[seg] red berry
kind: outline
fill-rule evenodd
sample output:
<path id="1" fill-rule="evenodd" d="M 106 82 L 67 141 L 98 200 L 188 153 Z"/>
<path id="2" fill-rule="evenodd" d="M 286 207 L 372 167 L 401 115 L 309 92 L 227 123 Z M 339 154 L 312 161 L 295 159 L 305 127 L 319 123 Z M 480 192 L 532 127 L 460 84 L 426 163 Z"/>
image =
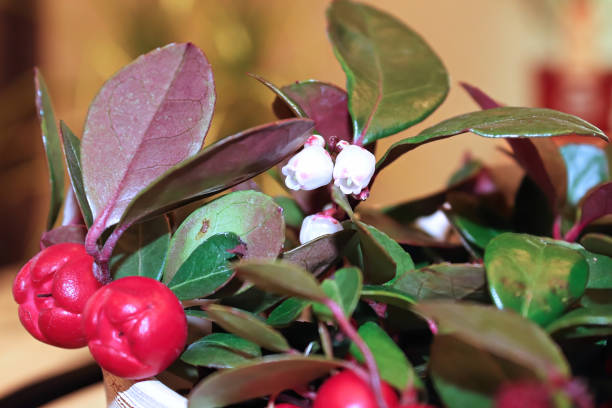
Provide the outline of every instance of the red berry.
<path id="1" fill-rule="evenodd" d="M 503 385 L 496 395 L 495 404 L 495 408 L 552 408 L 551 397 L 549 389 L 543 384 L 527 381 L 512 383 Z"/>
<path id="2" fill-rule="evenodd" d="M 55 346 L 67 348 L 76 348 L 85 346 L 87 341 L 82 325 L 81 315 L 89 298 L 101 285 L 93 274 L 94 260 L 87 254 L 83 245 L 74 243 L 62 243 L 47 247 L 30 260 L 18 273 L 13 286 L 13 297 L 19 305 L 18 313 L 21 323 L 34 337 L 41 341 Z"/>
<path id="3" fill-rule="evenodd" d="M 93 356 L 100 366 L 117 376 L 133 379 L 141 379 L 157 375 L 169 366 L 182 352 L 187 338 L 187 326 L 186 317 L 180 302 L 167 286 L 151 278 L 131 276 L 114 281 L 100 289 L 88 302 L 83 316 L 85 329 L 88 339 L 88 345 Z"/>
<path id="4" fill-rule="evenodd" d="M 378 408 L 374 394 L 369 383 L 362 379 L 350 370 L 345 370 L 333 376 L 324 382 L 318 391 L 317 396 L 314 402 L 313 408 Z M 383 398 L 385 399 L 388 408 L 396 408 L 398 404 L 398 399 L 393 389 L 387 383 L 382 383 Z"/>

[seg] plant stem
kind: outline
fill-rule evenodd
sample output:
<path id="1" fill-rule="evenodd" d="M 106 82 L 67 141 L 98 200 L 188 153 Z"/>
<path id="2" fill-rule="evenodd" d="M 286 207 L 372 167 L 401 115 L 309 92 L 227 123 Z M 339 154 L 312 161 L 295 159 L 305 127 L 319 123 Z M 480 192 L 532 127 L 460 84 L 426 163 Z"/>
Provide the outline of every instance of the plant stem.
<path id="1" fill-rule="evenodd" d="M 325 299 L 324 304 L 330 309 L 340 328 L 355 344 L 362 354 L 369 372 L 369 380 L 379 407 L 384 408 L 388 408 L 383 396 L 380 375 L 373 355 L 368 347 L 347 319 L 342 309 L 337 303 L 330 299 Z"/>
<path id="2" fill-rule="evenodd" d="M 326 327 L 324 322 L 318 321 L 318 331 L 321 341 L 322 348 L 326 357 L 332 359 L 333 357 L 333 350 L 330 337 L 329 332 Z"/>
<path id="3" fill-rule="evenodd" d="M 586 223 L 580 222 L 576 224 L 575 224 L 566 234 L 564 238 L 567 242 L 575 242 L 586 225 Z"/>

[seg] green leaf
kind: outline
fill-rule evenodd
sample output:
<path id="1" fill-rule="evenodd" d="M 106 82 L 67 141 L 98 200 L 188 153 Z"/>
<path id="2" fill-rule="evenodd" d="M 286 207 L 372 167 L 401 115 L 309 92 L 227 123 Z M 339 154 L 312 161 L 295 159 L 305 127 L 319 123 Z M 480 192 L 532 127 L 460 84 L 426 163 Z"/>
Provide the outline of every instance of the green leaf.
<path id="1" fill-rule="evenodd" d="M 269 81 L 260 76 L 250 73 L 249 75 L 267 87 L 273 92 L 281 99 L 292 112 L 296 117 L 307 118 L 308 116 L 304 111 L 299 104 L 294 101 L 289 95 L 275 85 Z"/>
<path id="2" fill-rule="evenodd" d="M 419 269 L 408 271 L 399 277 L 392 285 L 394 289 L 398 290 L 416 300 L 435 299 L 463 299 L 473 295 L 485 286 L 485 273 L 484 269 L 481 265 L 473 264 L 454 264 L 444 263 L 426 266 Z"/>
<path id="3" fill-rule="evenodd" d="M 352 219 L 354 215 L 353 210 L 345 194 L 335 185 L 333 185 L 331 191 L 333 200 L 340 208 L 346 212 L 348 216 Z"/>
<path id="4" fill-rule="evenodd" d="M 213 304 L 205 308 L 209 318 L 227 331 L 259 345 L 262 347 L 272 351 L 283 352 L 290 350 L 290 346 L 281 334 L 250 313 L 234 308 Z"/>
<path id="5" fill-rule="evenodd" d="M 376 164 L 377 171 L 380 171 L 405 153 L 423 144 L 460 134 L 470 132 L 484 137 L 497 138 L 546 137 L 573 134 L 599 137 L 607 141 L 607 137 L 602 131 L 585 121 L 574 116 L 553 110 L 541 108 L 509 107 L 500 107 L 465 114 L 451 118 L 424 130 L 416 136 L 404 139 L 392 145 Z"/>
<path id="6" fill-rule="evenodd" d="M 182 265 L 169 283 L 168 286 L 180 300 L 186 300 L 204 297 L 213 293 L 228 282 L 233 275 L 233 271 L 228 261 L 237 255 L 230 251 L 242 243 L 236 234 L 231 233 L 215 234 L 208 238 L 193 251 Z"/>
<path id="7" fill-rule="evenodd" d="M 74 192 L 86 225 L 89 227 L 93 224 L 93 217 L 85 191 L 83 181 L 80 152 L 80 141 L 62 120 L 60 123 L 60 128 L 63 144 L 63 148 L 69 175 L 71 180 L 71 184 Z"/>
<path id="8" fill-rule="evenodd" d="M 608 163 L 606 155 L 604 151 L 596 146 L 585 144 L 569 144 L 561 147 L 560 151 L 565 162 L 567 170 L 568 187 L 567 192 L 567 201 L 574 207 L 586 193 L 591 188 L 610 179 Z"/>
<path id="9" fill-rule="evenodd" d="M 260 360 L 232 369 L 219 371 L 208 376 L 192 390 L 189 399 L 189 408 L 217 408 L 256 398 L 278 393 L 282 391 L 304 385 L 313 380 L 327 374 L 333 369 L 342 367 L 345 362 L 318 357 L 307 357 L 295 355 L 269 355 Z"/>
<path id="10" fill-rule="evenodd" d="M 328 33 L 336 55 L 347 77 L 347 87 L 349 98 L 349 111 L 353 120 L 354 134 L 355 141 L 360 140 L 366 144 L 401 131 L 414 124 L 423 120 L 439 106 L 448 93 L 449 81 L 447 73 L 441 61 L 420 36 L 395 18 L 372 7 L 362 4 L 343 0 L 333 2 L 327 11 Z"/>
<path id="11" fill-rule="evenodd" d="M 284 301 L 273 310 L 268 317 L 266 323 L 272 326 L 285 326 L 291 323 L 300 316 L 301 312 L 312 302 L 306 300 L 293 297 L 290 297 Z"/>
<path id="12" fill-rule="evenodd" d="M 233 334 L 227 333 L 213 333 L 189 345 L 187 349 L 181 356 L 181 360 L 189 364 L 214 368 L 231 368 L 250 361 L 254 358 L 261 357 L 261 349 L 254 343 Z"/>
<path id="13" fill-rule="evenodd" d="M 241 279 L 248 280 L 264 290 L 288 296 L 295 296 L 309 300 L 324 301 L 327 297 L 325 293 L 316 280 L 308 271 L 296 265 L 283 261 L 268 262 L 258 260 L 244 261 L 233 266 L 237 274 Z"/>
<path id="14" fill-rule="evenodd" d="M 547 325 L 561 315 L 575 301 L 583 294 L 588 280 L 589 268 L 586 258 L 580 253 L 581 246 L 560 241 L 525 234 L 505 233 L 493 239 L 486 248 L 484 260 L 491 295 L 497 307 L 501 309 L 511 309 L 543 326 Z"/>
<path id="15" fill-rule="evenodd" d="M 113 253 L 113 257 L 111 261 L 111 267 L 114 272 L 114 280 L 127 276 L 144 276 L 159 280 L 162 274 L 163 266 L 170 240 L 171 229 L 166 216 L 161 216 L 132 227 L 122 235 Z"/>
<path id="16" fill-rule="evenodd" d="M 300 228 L 305 215 L 295 201 L 288 197 L 280 196 L 274 198 L 275 203 L 281 207 L 283 211 L 283 215 L 285 222 L 286 226 L 292 227 L 298 229 Z"/>
<path id="17" fill-rule="evenodd" d="M 281 209 L 272 198 L 262 193 L 254 191 L 237 191 L 221 197 L 201 207 L 184 220 L 172 238 L 164 270 L 164 283 L 170 282 L 182 264 L 199 245 L 214 234 L 229 232 L 234 233 L 246 244 L 247 251 L 246 258 L 258 258 L 275 259 L 283 247 L 285 227 Z"/>
<path id="18" fill-rule="evenodd" d="M 589 327 L 596 326 L 603 326 L 608 328 L 611 335 L 612 333 L 612 304 L 605 305 L 593 305 L 588 307 L 580 308 L 571 311 L 556 320 L 546 327 L 546 330 L 550 333 L 555 333 L 563 330 L 572 329 L 583 326 Z"/>
<path id="19" fill-rule="evenodd" d="M 333 300 L 341 306 L 345 316 L 351 316 L 356 307 L 359 300 L 362 287 L 363 278 L 359 269 L 355 267 L 348 267 L 337 270 L 332 278 L 328 278 L 322 282 L 321 287 L 329 298 Z M 333 315 L 329 308 L 319 303 L 313 304 L 313 311 L 319 315 L 323 316 L 327 319 L 332 319 Z"/>
<path id="20" fill-rule="evenodd" d="M 422 385 L 405 355 L 402 351 L 389 336 L 389 335 L 374 322 L 367 322 L 360 326 L 358 332 L 373 354 L 382 379 L 398 389 L 403 390 L 410 386 L 415 386 L 422 389 Z M 364 363 L 364 357 L 354 343 L 351 343 L 350 352 L 360 363 Z"/>
<path id="21" fill-rule="evenodd" d="M 371 283 L 384 283 L 389 281 L 403 273 L 414 268 L 414 264 L 410 256 L 398 243 L 376 228 L 358 221 L 354 224 L 357 226 L 363 258 L 363 268 L 366 282 Z"/>
<path id="22" fill-rule="evenodd" d="M 586 250 L 580 250 L 589 265 L 589 275 L 587 284 L 587 288 L 592 289 L 612 289 L 612 258 L 607 256 L 590 252 Z"/>
<path id="23" fill-rule="evenodd" d="M 50 206 L 47 219 L 47 230 L 51 230 L 59 214 L 64 195 L 64 172 L 61 142 L 59 137 L 54 113 L 51 99 L 45 82 L 42 75 L 39 70 L 35 67 L 35 83 L 36 93 L 35 98 L 38 116 L 40 123 L 42 135 L 42 139 L 46 155 L 49 172 L 49 179 L 51 188 L 51 195 Z"/>
<path id="24" fill-rule="evenodd" d="M 562 375 L 569 375 L 570 371 L 567 363 L 559 348 L 540 327 L 513 312 L 500 310 L 487 306 L 465 303 L 458 303 L 450 301 L 430 300 L 414 305 L 414 310 L 429 320 L 437 327 L 437 335 L 448 335 L 469 345 L 526 368 L 533 372 L 538 378 L 547 379 L 552 374 L 551 370 L 555 370 Z"/>
<path id="25" fill-rule="evenodd" d="M 580 240 L 580 244 L 584 247 L 589 251 L 594 253 L 601 254 L 612 257 L 612 237 L 608 235 L 600 233 L 586 233 Z"/>
<path id="26" fill-rule="evenodd" d="M 410 309 L 412 305 L 416 303 L 416 300 L 404 292 L 390 286 L 372 285 L 364 285 L 361 293 L 361 297 L 378 302 L 396 306 L 405 309 Z"/>

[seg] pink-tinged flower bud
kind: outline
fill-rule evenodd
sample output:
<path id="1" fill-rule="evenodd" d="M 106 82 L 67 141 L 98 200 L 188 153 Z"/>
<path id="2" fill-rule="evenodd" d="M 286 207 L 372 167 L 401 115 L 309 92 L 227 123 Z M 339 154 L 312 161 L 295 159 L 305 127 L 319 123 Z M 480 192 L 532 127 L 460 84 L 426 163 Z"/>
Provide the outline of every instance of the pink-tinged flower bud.
<path id="1" fill-rule="evenodd" d="M 337 156 L 335 166 L 333 172 L 333 176 L 335 183 L 341 190 L 345 194 L 359 194 L 361 190 L 367 187 L 374 173 L 376 161 L 374 155 L 367 150 L 357 145 L 349 145 L 342 148 Z"/>
<path id="2" fill-rule="evenodd" d="M 287 187 L 293 190 L 312 190 L 330 183 L 332 179 L 333 167 L 333 162 L 328 152 L 322 147 L 318 145 L 305 146 L 306 147 L 290 159 L 287 165 L 282 168 L 282 174 L 286 176 L 285 183 Z"/>
<path id="3" fill-rule="evenodd" d="M 343 229 L 339 221 L 329 215 L 322 212 L 305 217 L 302 223 L 299 238 L 301 244 L 311 241 L 323 235 L 330 234 L 340 231 Z"/>
<path id="4" fill-rule="evenodd" d="M 304 144 L 304 147 L 314 146 L 325 147 L 325 140 L 322 136 L 317 134 L 313 134 L 308 138 Z"/>

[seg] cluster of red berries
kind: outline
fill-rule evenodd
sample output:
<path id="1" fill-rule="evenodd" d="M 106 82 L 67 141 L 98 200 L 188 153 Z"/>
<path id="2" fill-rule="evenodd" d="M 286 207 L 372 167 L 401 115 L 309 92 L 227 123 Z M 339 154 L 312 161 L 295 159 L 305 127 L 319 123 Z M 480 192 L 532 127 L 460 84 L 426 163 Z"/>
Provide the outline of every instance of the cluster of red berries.
<path id="1" fill-rule="evenodd" d="M 93 356 L 100 366 L 112 373 L 125 378 L 140 379 L 156 375 L 169 366 L 182 352 L 187 338 L 187 326 L 185 314 L 179 300 L 165 285 L 153 279 L 144 277 L 125 277 L 103 286 L 94 275 L 95 262 L 82 245 L 74 243 L 62 243 L 44 249 L 29 261 L 19 272 L 13 285 L 13 295 L 19 306 L 19 318 L 24 327 L 38 340 L 58 347 L 73 348 L 88 346 Z"/>

